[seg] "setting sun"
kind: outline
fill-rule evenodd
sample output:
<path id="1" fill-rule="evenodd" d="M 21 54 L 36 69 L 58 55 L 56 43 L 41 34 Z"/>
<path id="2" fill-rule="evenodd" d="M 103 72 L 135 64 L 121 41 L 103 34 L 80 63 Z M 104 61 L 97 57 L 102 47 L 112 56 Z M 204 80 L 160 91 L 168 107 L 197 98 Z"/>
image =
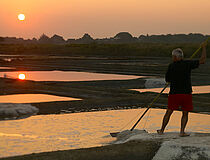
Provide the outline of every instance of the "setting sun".
<path id="1" fill-rule="evenodd" d="M 25 78 L 25 74 L 19 74 L 18 77 L 20 80 L 25 80 L 26 76 Z"/>
<path id="2" fill-rule="evenodd" d="M 20 21 L 24 21 L 25 19 L 25 15 L 24 14 L 20 14 L 19 13 L 18 18 Z"/>

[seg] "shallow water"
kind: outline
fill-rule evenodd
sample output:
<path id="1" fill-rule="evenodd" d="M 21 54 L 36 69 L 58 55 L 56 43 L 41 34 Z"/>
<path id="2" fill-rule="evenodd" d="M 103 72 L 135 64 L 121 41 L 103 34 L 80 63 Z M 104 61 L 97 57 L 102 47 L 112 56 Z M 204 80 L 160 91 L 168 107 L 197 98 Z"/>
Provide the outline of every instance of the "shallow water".
<path id="1" fill-rule="evenodd" d="M 0 77 L 5 77 L 5 73 L 8 78 L 18 78 L 18 75 L 22 73 L 26 75 L 26 80 L 43 81 L 87 81 L 104 80 L 123 80 L 132 79 L 141 78 L 141 76 L 125 75 L 113 74 L 105 74 L 95 73 L 83 72 L 65 71 L 21 71 L 23 72 L 20 71 L 16 72 L 0 72 Z"/>
<path id="2" fill-rule="evenodd" d="M 201 94 L 210 93 L 210 85 L 206 85 L 208 86 L 192 86 L 193 94 Z M 151 88 L 149 89 L 131 89 L 133 90 L 141 92 L 156 92 L 160 93 L 163 88 Z M 169 93 L 169 88 L 166 88 L 163 93 Z"/>
<path id="3" fill-rule="evenodd" d="M 0 67 L 0 69 L 14 69 L 16 68 L 10 67 Z"/>
<path id="4" fill-rule="evenodd" d="M 130 109 L 128 110 L 117 110 L 98 112 L 87 112 L 70 114 L 54 115 L 45 115 L 33 116 L 27 119 L 3 121 L 0 121 L 0 157 L 4 157 L 34 153 L 50 151 L 63 150 L 81 148 L 85 148 L 105 145 L 116 139 L 109 136 L 109 133 L 128 129 L 132 126 L 145 109 Z M 159 109 L 151 109 L 138 126 L 137 129 L 141 129 L 145 128 L 148 132 L 155 132 L 160 126 L 165 110 Z M 189 119 L 189 123 L 187 127 L 188 131 L 208 133 L 210 132 L 210 115 L 199 114 L 191 113 Z M 181 113 L 177 111 L 173 115 L 166 131 L 175 132 L 179 131 Z M 147 120 L 147 126 L 144 125 Z"/>
<path id="5" fill-rule="evenodd" d="M 57 96 L 45 94 L 15 94 L 13 95 L 1 95 L 0 98 L 0 103 L 39 103 L 44 102 L 61 101 L 65 101 L 82 100 L 80 99 L 68 97 Z"/>

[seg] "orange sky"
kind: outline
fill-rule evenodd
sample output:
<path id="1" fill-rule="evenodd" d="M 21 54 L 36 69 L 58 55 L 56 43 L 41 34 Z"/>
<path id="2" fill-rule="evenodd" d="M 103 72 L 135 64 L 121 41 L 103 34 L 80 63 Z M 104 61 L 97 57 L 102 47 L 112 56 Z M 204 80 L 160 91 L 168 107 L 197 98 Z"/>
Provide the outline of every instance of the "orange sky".
<path id="1" fill-rule="evenodd" d="M 138 36 L 142 34 L 146 34 L 189 33 L 197 33 L 210 34 L 210 0 L 59 0 L 0 0 L 0 17 L 1 21 L 0 26 L 0 36 L 14 36 L 28 38 L 36 37 L 37 38 L 43 33 L 51 36 L 56 33 L 66 38 L 76 38 L 80 37 L 85 33 L 89 33 L 93 38 L 109 37 L 113 36 L 117 33 L 123 31 L 128 31 L 134 36 Z M 26 14 L 26 19 L 24 22 L 18 21 L 17 16 L 20 12 Z"/>

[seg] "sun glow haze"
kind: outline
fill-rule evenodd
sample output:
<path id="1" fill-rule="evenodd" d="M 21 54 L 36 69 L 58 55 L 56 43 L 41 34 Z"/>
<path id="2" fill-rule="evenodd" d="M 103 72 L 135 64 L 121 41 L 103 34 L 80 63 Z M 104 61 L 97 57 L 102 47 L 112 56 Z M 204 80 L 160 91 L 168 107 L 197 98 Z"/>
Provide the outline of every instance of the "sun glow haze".
<path id="1" fill-rule="evenodd" d="M 0 5 L 0 15 L 1 23 L 0 36 L 6 37 L 7 36 L 27 38 L 39 37 L 44 33 L 49 36 L 56 34 L 60 35 L 67 39 L 70 38 L 78 38 L 82 37 L 84 33 L 89 33 L 94 38 L 104 38 L 113 36 L 122 31 L 128 31 L 134 36 L 138 37 L 142 34 L 162 34 L 197 33 L 210 34 L 209 30 L 210 26 L 209 16 L 210 14 L 210 0 L 170 0 L 172 1 L 164 0 L 114 0 L 80 0 L 82 1 L 74 0 L 62 0 L 62 2 L 55 0 L 1 0 Z M 21 21 L 16 16 L 21 13 L 26 15 L 25 20 Z"/>
<path id="2" fill-rule="evenodd" d="M 20 21 L 24 21 L 25 19 L 25 15 L 24 14 L 20 14 L 19 13 L 18 18 Z"/>
<path id="3" fill-rule="evenodd" d="M 20 80 L 25 80 L 26 77 L 25 74 L 19 74 L 18 77 Z"/>

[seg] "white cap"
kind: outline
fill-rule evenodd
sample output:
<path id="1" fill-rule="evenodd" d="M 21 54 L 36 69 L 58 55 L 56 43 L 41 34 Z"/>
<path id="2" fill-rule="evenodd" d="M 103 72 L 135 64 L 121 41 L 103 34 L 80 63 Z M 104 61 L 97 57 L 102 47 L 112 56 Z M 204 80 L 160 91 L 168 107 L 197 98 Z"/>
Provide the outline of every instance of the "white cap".
<path id="1" fill-rule="evenodd" d="M 172 56 L 177 56 L 175 57 L 183 58 L 184 56 L 182 49 L 178 48 L 176 50 L 175 48 L 172 52 Z"/>

